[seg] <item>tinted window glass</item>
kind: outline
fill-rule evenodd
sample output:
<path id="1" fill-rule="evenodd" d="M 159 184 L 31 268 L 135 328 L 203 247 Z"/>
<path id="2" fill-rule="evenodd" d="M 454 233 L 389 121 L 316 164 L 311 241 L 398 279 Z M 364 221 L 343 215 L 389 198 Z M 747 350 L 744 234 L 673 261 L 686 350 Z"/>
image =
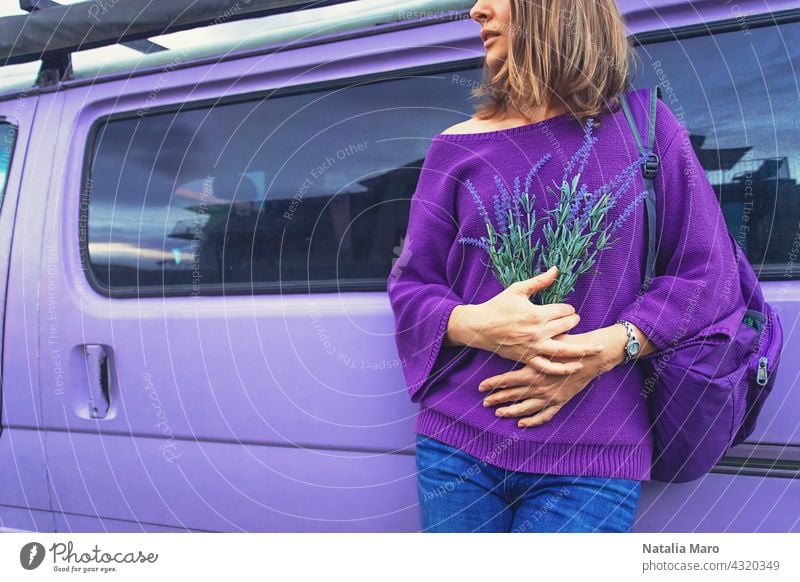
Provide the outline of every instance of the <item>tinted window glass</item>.
<path id="1" fill-rule="evenodd" d="M 407 226 L 409 205 L 431 137 L 448 125 L 464 119 L 469 93 L 452 74 L 396 79 L 317 92 L 267 98 L 171 112 L 143 111 L 131 116 L 103 121 L 95 133 L 85 195 L 88 199 L 88 261 L 97 285 L 127 294 L 174 292 L 185 294 L 370 289 L 383 290 Z M 479 68 L 458 73 L 458 79 L 479 80 Z"/>
<path id="2" fill-rule="evenodd" d="M 10 165 L 16 139 L 16 128 L 11 124 L 0 122 L 0 208 L 2 208 Z"/>
<path id="3" fill-rule="evenodd" d="M 747 255 L 754 268 L 765 278 L 798 277 L 797 256 L 800 238 L 800 126 L 796 73 L 800 66 L 800 44 L 786 40 L 800 38 L 800 22 L 751 29 L 743 26 L 734 31 L 676 41 L 649 43 L 638 49 L 643 66 L 635 85 L 639 87 L 660 84 L 664 100 L 690 131 L 694 149 L 718 195 L 728 227 Z"/>

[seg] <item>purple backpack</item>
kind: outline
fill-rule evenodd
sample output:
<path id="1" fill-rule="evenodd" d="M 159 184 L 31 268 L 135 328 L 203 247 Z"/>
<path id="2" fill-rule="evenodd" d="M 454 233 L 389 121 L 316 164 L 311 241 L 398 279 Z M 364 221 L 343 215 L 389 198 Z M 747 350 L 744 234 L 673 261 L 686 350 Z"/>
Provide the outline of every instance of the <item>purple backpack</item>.
<path id="1" fill-rule="evenodd" d="M 662 354 L 652 358 L 644 357 L 636 363 L 644 366 L 648 379 L 654 379 L 648 396 L 655 447 L 651 475 L 654 480 L 669 482 L 688 482 L 702 477 L 721 459 L 729 447 L 740 443 L 752 433 L 764 402 L 774 384 L 783 342 L 783 331 L 775 309 L 765 301 L 757 276 L 734 237 L 725 228 L 736 258 L 741 286 L 740 304 L 741 322 L 733 336 L 709 329 L 671 348 L 667 358 Z M 657 85 L 650 94 L 648 142 L 646 150 L 643 146 L 625 94 L 620 97 L 622 108 L 633 132 L 639 152 L 650 154 L 643 171 L 648 194 L 645 201 L 648 231 L 648 250 L 643 290 L 654 277 L 656 229 L 654 178 L 658 170 L 659 158 L 653 151 L 657 99 L 662 98 Z"/>

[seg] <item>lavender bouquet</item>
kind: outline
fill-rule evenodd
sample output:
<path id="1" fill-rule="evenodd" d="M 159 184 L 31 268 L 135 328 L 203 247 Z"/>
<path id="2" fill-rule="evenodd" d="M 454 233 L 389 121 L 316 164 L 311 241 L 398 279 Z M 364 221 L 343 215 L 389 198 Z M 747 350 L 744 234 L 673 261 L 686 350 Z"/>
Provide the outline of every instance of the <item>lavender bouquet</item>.
<path id="1" fill-rule="evenodd" d="M 530 193 L 531 180 L 551 157 L 546 153 L 530 170 L 522 188 L 519 177 L 515 175 L 513 194 L 509 193 L 499 176 L 495 175 L 494 180 L 499 193 L 494 194 L 493 203 L 496 226 L 492 221 L 479 195 L 469 179 L 466 184 L 486 225 L 487 235 L 480 238 L 460 237 L 459 243 L 476 246 L 486 251 L 489 256 L 494 272 L 500 283 L 506 288 L 515 282 L 527 279 L 545 271 L 554 265 L 558 267 L 559 274 L 554 283 L 532 296 L 531 302 L 543 304 L 563 302 L 564 298 L 574 290 L 578 276 L 588 271 L 595 263 L 597 253 L 612 246 L 616 240 L 611 237 L 629 217 L 635 208 L 648 195 L 645 191 L 636 196 L 614 222 L 609 225 L 606 216 L 633 181 L 637 170 L 648 159 L 646 154 L 639 157 L 610 182 L 590 193 L 585 183 L 578 185 L 591 149 L 597 138 L 591 135 L 593 121 L 590 117 L 585 126 L 583 144 L 566 165 L 560 186 L 552 181 L 560 191 L 557 206 L 539 220 L 544 221 L 542 231 L 543 239 L 532 240 L 536 227 L 535 196 Z M 568 182 L 568 177 L 577 163 L 577 172 Z"/>

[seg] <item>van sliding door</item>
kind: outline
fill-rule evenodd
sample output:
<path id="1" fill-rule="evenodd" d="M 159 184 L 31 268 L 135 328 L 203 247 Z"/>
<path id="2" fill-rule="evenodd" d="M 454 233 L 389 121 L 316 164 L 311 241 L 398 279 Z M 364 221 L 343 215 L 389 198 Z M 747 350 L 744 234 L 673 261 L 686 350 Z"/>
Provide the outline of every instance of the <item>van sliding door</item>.
<path id="1" fill-rule="evenodd" d="M 40 97 L 22 94 L 0 101 L 0 319 L 1 373 L 0 424 L 0 531 L 26 530 L 51 531 L 53 525 L 46 479 L 45 453 L 41 435 L 41 416 L 36 351 L 37 327 L 31 323 L 37 320 L 37 284 L 40 237 L 33 234 L 43 224 L 27 211 L 42 205 L 29 197 L 32 191 L 46 196 L 52 140 L 42 140 L 40 128 L 31 127 Z M 30 158 L 38 156 L 42 162 L 38 164 Z"/>

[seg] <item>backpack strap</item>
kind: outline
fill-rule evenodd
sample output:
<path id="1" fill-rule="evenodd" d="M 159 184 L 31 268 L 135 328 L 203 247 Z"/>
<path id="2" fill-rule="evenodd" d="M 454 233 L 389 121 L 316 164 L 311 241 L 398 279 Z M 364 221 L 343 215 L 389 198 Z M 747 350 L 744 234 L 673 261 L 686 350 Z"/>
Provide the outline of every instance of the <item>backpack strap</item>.
<path id="1" fill-rule="evenodd" d="M 658 171 L 660 160 L 654 149 L 657 99 L 662 98 L 660 86 L 656 85 L 650 92 L 650 97 L 648 121 L 647 144 L 646 148 L 642 145 L 639 131 L 634 120 L 626 97 L 624 93 L 619 97 L 622 108 L 634 136 L 639 153 L 648 155 L 642 170 L 647 193 L 645 204 L 648 238 L 648 247 L 645 274 L 642 286 L 645 291 L 654 277 L 654 273 L 656 253 L 655 247 L 656 239 L 656 198 L 654 186 L 654 179 Z"/>

